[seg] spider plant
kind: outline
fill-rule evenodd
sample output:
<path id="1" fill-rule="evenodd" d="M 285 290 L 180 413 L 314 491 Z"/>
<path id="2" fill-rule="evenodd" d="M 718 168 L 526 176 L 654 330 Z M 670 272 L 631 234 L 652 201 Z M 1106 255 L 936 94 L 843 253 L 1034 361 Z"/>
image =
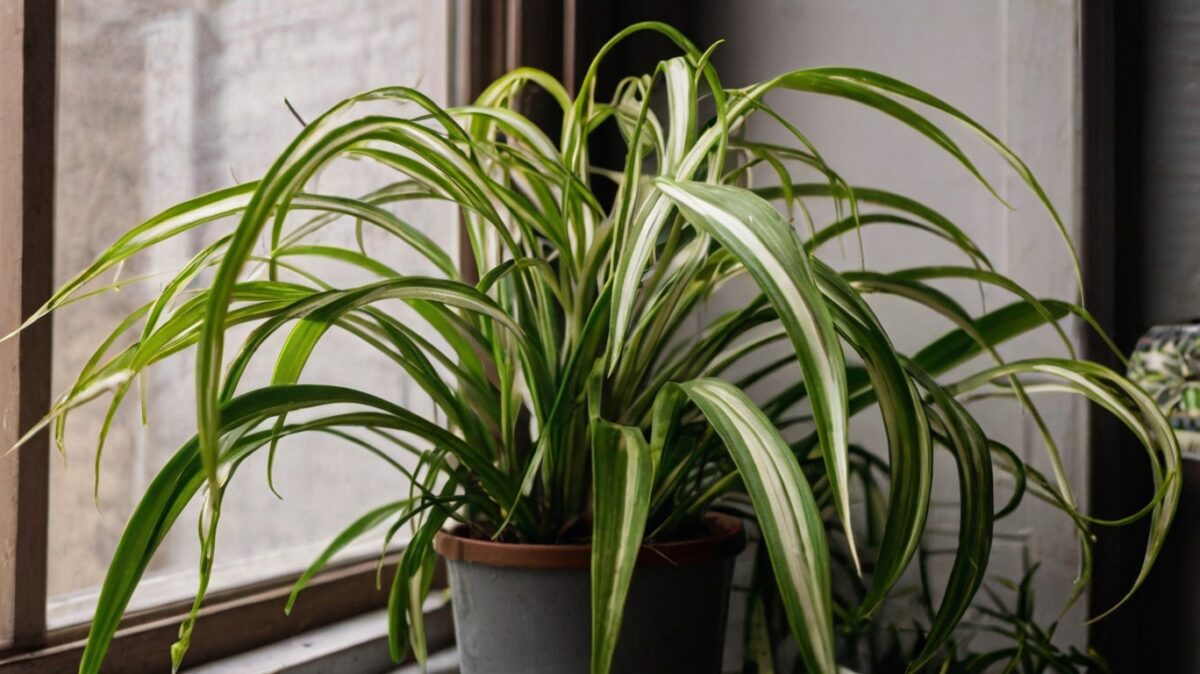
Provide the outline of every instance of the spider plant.
<path id="1" fill-rule="evenodd" d="M 942 647 L 982 586 L 992 540 L 994 470 L 1026 474 L 1015 454 L 988 438 L 966 404 L 975 396 L 1012 396 L 1044 430 L 1033 396 L 1047 391 L 1082 395 L 1121 419 L 1143 443 L 1155 472 L 1156 498 L 1141 512 L 1152 524 L 1139 586 L 1158 553 L 1179 497 L 1178 447 L 1166 421 L 1144 392 L 1104 366 L 1078 359 L 1058 322 L 1073 315 L 1095 325 L 1081 305 L 1033 296 L 1001 274 L 962 229 L 930 207 L 889 191 L 853 186 L 828 165 L 800 129 L 769 107 L 763 96 L 776 90 L 830 96 L 875 109 L 931 141 L 996 195 L 972 159 L 939 124 L 961 124 L 1007 163 L 1041 201 L 1074 260 L 1066 229 L 1028 167 L 998 139 L 949 103 L 885 75 L 848 68 L 801 69 L 742 89 L 724 88 L 706 52 L 668 25 L 644 22 L 625 29 L 599 50 L 573 97 L 549 74 L 524 67 L 499 78 L 470 105 L 444 109 L 411 87 L 387 87 L 348 99 L 307 124 L 261 179 L 188 200 L 132 229 L 57 292 L 30 322 L 94 291 L 95 281 L 133 256 L 186 231 L 201 230 L 209 241 L 152 301 L 123 319 L 46 416 L 59 445 L 72 408 L 111 393 L 108 420 L 144 371 L 167 356 L 195 347 L 198 432 L 161 468 L 130 518 L 106 577 L 80 669 L 97 672 L 129 598 L 161 541 L 189 500 L 203 496 L 200 588 L 171 656 L 178 667 L 210 577 L 223 495 L 243 461 L 295 434 L 323 432 L 409 476 L 412 496 L 381 505 L 350 525 L 298 581 L 296 591 L 338 550 L 376 524 L 413 531 L 390 585 L 390 643 L 394 657 L 424 654 L 421 608 L 435 560 L 430 540 L 452 521 L 480 537 L 528 543 L 586 539 L 592 542 L 592 672 L 608 670 L 638 549 L 642 542 L 692 535 L 708 509 L 740 501 L 751 504 L 803 663 L 810 672 L 836 671 L 830 543 L 861 568 L 851 505 L 850 419 L 877 407 L 886 429 L 889 491 L 881 506 L 881 539 L 869 559 L 870 585 L 857 603 L 836 608 L 859 621 L 870 620 L 917 553 L 928 510 L 936 446 L 953 455 L 961 495 L 959 540 L 943 597 L 910 668 L 919 668 Z M 347 387 L 299 382 L 316 344 L 335 328 L 385 356 L 432 400 L 446 423 L 436 423 L 390 400 Z M 954 244 L 962 261 L 892 272 L 834 270 L 819 257 L 822 244 L 881 224 Z M 899 352 L 865 298 L 876 293 L 898 296 L 948 317 L 957 327 L 914 353 Z M 452 203 L 461 213 L 478 279 L 465 277 L 447 252 L 388 207 L 417 199 Z M 599 93 L 596 74 L 614 45 L 640 30 L 657 32 L 677 45 L 680 55 Z M 359 249 L 314 245 L 316 232 L 350 226 L 378 228 L 431 262 L 437 276 L 408 274 Z M 313 192 L 313 174 L 343 158 L 380 164 L 396 177 L 365 195 Z M 1089 527 L 1102 523 L 1079 512 L 1050 435 L 1045 436 L 1054 474 L 1037 492 L 1078 523 L 1084 562 L 1075 597 L 1089 580 Z M 1005 362 L 996 346 L 1044 325 L 1063 336 L 1063 355 Z M 933 284 L 943 281 L 995 286 L 1013 295 L 1014 303 L 974 316 Z M 552 139 L 516 109 L 521 89 L 543 88 L 562 108 L 562 137 Z M 715 292 L 736 278 L 748 278 L 758 294 L 743 306 L 691 327 Z M 595 166 L 589 159 L 589 137 L 609 124 L 619 129 L 626 150 L 621 166 Z M 744 390 L 764 375 L 791 367 L 800 373 L 784 390 L 755 402 Z M 750 117 L 778 124 L 795 140 L 788 146 L 754 142 L 742 134 Z M 331 259 L 375 278 L 356 287 L 339 287 L 319 274 Z M 429 340 L 394 313 L 388 300 L 402 300 L 439 338 Z M 788 355 L 738 379 L 730 373 L 784 344 Z M 270 382 L 244 382 L 248 362 L 274 355 Z M 834 203 L 835 222 L 812 223 L 808 203 Z M 253 325 L 244 343 L 227 348 L 228 330 Z M 779 179 L 771 186 L 750 183 L 755 166 Z M 982 354 L 992 362 L 963 375 L 960 367 Z M 260 351 L 277 332 L 284 336 L 272 355 Z M 799 233 L 789 220 L 796 210 L 807 220 Z"/>

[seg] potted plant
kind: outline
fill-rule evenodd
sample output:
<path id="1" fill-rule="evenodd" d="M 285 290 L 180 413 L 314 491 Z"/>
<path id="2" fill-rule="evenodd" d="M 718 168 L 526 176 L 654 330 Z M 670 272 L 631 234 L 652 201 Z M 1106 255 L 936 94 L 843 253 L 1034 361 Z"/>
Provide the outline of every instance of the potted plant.
<path id="1" fill-rule="evenodd" d="M 985 434 L 965 404 L 974 395 L 1012 395 L 1038 420 L 1031 394 L 1048 389 L 1083 395 L 1126 422 L 1151 455 L 1160 488 L 1145 514 L 1153 520 L 1141 582 L 1158 552 L 1179 496 L 1179 449 L 1162 414 L 1140 389 L 1102 366 L 1072 357 L 1003 361 L 996 345 L 1072 315 L 1091 319 L 1079 305 L 1034 297 L 997 271 L 961 229 L 928 207 L 894 193 L 850 186 L 793 125 L 763 101 L 772 90 L 818 93 L 869 106 L 924 135 L 992 189 L 964 151 L 913 103 L 963 125 L 1001 156 L 1044 203 L 1054 226 L 1067 233 L 1030 170 L 997 138 L 941 99 L 878 73 L 842 68 L 802 69 L 743 89 L 724 89 L 705 52 L 669 26 L 646 22 L 623 30 L 600 50 L 573 98 L 547 73 L 520 68 L 492 84 L 473 105 L 443 109 L 414 89 L 391 86 L 348 99 L 307 125 L 261 179 L 186 201 L 129 231 L 50 299 L 30 322 L 83 295 L 100 275 L 171 236 L 209 226 L 211 240 L 152 302 L 122 321 L 45 418 L 59 440 L 70 409 L 109 391 L 117 405 L 139 374 L 169 354 L 195 346 L 198 432 L 158 473 L 133 513 L 110 566 L 80 669 L 97 672 L 122 614 L 156 547 L 188 500 L 206 498 L 197 611 L 211 571 L 222 496 L 243 459 L 297 433 L 334 429 L 396 466 L 393 452 L 414 452 L 413 496 L 373 510 L 349 527 L 297 582 L 297 592 L 333 553 L 374 524 L 415 525 L 389 589 L 392 655 L 424 654 L 421 606 L 440 550 L 449 560 L 464 671 L 654 671 L 669 653 L 674 671 L 718 671 L 731 557 L 743 546 L 738 507 L 754 517 L 786 621 L 807 671 L 833 672 L 838 664 L 830 559 L 836 552 L 865 583 L 863 596 L 837 610 L 838 622 L 868 622 L 914 559 L 929 509 L 934 447 L 946 447 L 957 462 L 962 524 L 952 571 L 910 669 L 919 669 L 942 649 L 983 583 L 992 538 L 994 470 L 1006 471 L 1077 521 L 1086 548 L 1092 522 L 1080 513 L 1061 474 L 1046 480 Z M 298 382 L 315 344 L 334 327 L 387 356 L 433 400 L 447 423 L 434 423 L 395 403 L 352 388 Z M 820 244 L 884 222 L 956 245 L 964 262 L 894 272 L 835 271 L 816 254 Z M 388 211 L 388 204 L 411 199 L 448 200 L 461 210 L 478 279 L 464 277 L 448 253 Z M 344 220 L 379 228 L 430 260 L 438 277 L 407 275 L 358 250 L 305 245 L 307 236 Z M 949 317 L 958 327 L 915 353 L 898 352 L 864 297 L 874 292 L 901 296 Z M 597 70 L 614 44 L 638 31 L 656 31 L 678 45 L 681 55 L 621 81 L 612 94 L 595 91 Z M 316 170 L 342 156 L 374 162 L 393 170 L 396 180 L 364 196 L 328 195 L 305 190 Z M 889 467 L 880 538 L 860 541 L 851 513 L 852 470 L 865 460 Z M 937 278 L 998 286 L 1016 296 L 1014 303 L 975 317 L 929 283 Z M 557 143 L 514 109 L 518 91 L 540 86 L 561 105 L 564 132 Z M 720 287 L 739 276 L 751 280 L 759 295 L 690 334 L 685 327 Z M 847 442 L 851 417 L 872 405 L 883 414 L 887 457 L 868 457 Z M 619 128 L 626 148 L 623 166 L 592 166 L 588 138 L 603 124 Z M 305 262 L 309 258 L 345 262 L 378 277 L 361 287 L 333 287 Z M 284 334 L 270 383 L 243 382 L 246 365 L 274 334 Z M 754 142 L 740 133 L 751 115 L 773 119 L 796 138 L 790 147 Z M 794 366 L 801 376 L 775 396 L 755 402 L 743 391 L 758 378 Z M 838 221 L 794 228 L 787 216 L 816 199 L 835 203 Z M 401 299 L 438 334 L 435 345 L 379 304 Z M 729 373 L 781 343 L 789 352 L 741 378 Z M 754 188 L 749 177 L 754 166 L 767 167 L 779 184 Z M 948 373 L 981 353 L 995 361 L 967 375 Z M 178 666 L 189 643 L 195 609 L 171 655 Z M 225 347 L 229 328 L 255 326 L 236 350 Z M 596 196 L 599 182 L 617 186 L 611 201 Z M 127 348 L 112 347 L 125 332 L 136 336 Z"/>

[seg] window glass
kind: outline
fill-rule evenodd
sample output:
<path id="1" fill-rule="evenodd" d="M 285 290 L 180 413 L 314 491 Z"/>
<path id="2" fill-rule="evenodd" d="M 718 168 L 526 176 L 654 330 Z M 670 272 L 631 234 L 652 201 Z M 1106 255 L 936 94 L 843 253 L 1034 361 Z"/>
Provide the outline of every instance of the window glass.
<path id="1" fill-rule="evenodd" d="M 55 271 L 57 283 L 65 282 L 129 228 L 182 199 L 259 177 L 302 126 L 284 98 L 308 121 L 344 97 L 382 85 L 416 85 L 444 104 L 448 86 L 448 3 L 389 0 L 60 0 Z M 52 627 L 87 620 L 125 521 L 153 475 L 195 430 L 192 350 L 159 363 L 142 383 L 150 423 L 142 425 L 137 386 L 117 411 L 102 458 L 98 500 L 93 499 L 94 442 L 109 405 L 104 397 L 73 413 L 68 426 L 65 459 L 53 461 L 50 497 L 48 617 Z M 274 477 L 279 499 L 267 488 L 265 453 L 243 464 L 225 498 L 212 590 L 279 576 L 305 568 L 339 529 L 372 507 L 404 497 L 409 491 L 402 474 L 331 436 L 290 438 L 280 447 Z M 123 315 L 158 296 L 170 274 L 123 287 L 120 291 L 71 305 L 55 316 L 54 386 L 61 393 Z M 303 380 L 352 385 L 406 405 L 434 419 L 432 408 L 397 366 L 333 333 L 313 357 Z M 190 597 L 197 587 L 197 504 L 191 505 L 162 545 L 130 609 Z M 175 271 L 197 252 L 236 225 L 228 219 L 201 227 L 129 261 L 118 274 L 123 279 Z M 447 206 L 422 202 L 397 205 L 393 210 L 453 253 L 457 248 L 457 217 Z M 344 161 L 320 173 L 308 189 L 342 195 L 359 195 L 382 184 L 379 168 Z M 378 233 L 365 230 L 360 245 L 405 273 L 433 273 L 431 266 Z M 354 221 L 328 227 L 319 243 L 358 249 Z M 253 383 L 267 381 L 274 358 L 269 347 L 250 370 Z M 366 282 L 367 277 L 332 268 L 319 270 L 337 285 Z M 379 550 L 381 534 L 344 554 L 360 555 Z M 241 343 L 245 330 L 227 338 L 227 352 Z"/>

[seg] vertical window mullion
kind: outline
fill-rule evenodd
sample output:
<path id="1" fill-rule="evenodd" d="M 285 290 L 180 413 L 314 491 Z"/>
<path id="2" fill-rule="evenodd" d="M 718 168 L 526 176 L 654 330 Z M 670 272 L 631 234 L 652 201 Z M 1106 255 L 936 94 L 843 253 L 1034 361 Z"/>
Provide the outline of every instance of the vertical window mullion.
<path id="1" fill-rule="evenodd" d="M 49 297 L 52 286 L 53 241 L 56 2 L 25 0 L 6 4 L 0 11 L 0 292 L 0 333 L 7 333 L 35 311 Z M 0 457 L 0 649 L 38 647 L 44 638 L 46 602 L 46 558 L 49 450 L 46 433 L 41 434 L 19 451 Z M 4 452 L 43 416 L 50 402 L 52 322 L 45 320 L 0 345 L 0 452 Z"/>

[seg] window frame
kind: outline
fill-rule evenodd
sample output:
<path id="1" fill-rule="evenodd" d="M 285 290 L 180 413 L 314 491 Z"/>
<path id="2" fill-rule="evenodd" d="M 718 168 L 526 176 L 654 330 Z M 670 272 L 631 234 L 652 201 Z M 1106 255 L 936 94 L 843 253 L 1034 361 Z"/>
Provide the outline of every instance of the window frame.
<path id="1" fill-rule="evenodd" d="M 0 15 L 0 137 L 0 225 L 0 325 L 15 326 L 49 296 L 52 285 L 54 174 L 56 3 L 24 0 L 7 3 Z M 0 604 L 0 648 L 19 649 L 40 646 L 45 634 L 46 556 L 49 457 L 47 433 L 40 433 L 25 451 L 13 452 L 0 461 L 0 597 L 12 598 Z M 51 322 L 44 321 L 0 344 L 0 446 L 10 447 L 38 420 L 50 403 Z"/>
<path id="2" fill-rule="evenodd" d="M 6 330 L 21 323 L 48 299 L 53 291 L 57 42 L 57 0 L 15 0 L 0 7 L 0 214 L 0 314 L 0 325 Z M 72 670 L 77 666 L 87 638 L 87 623 L 47 631 L 47 546 L 50 442 L 47 430 L 40 432 L 18 451 L 0 455 L 0 674 Z M 332 565 L 310 581 L 292 617 L 282 612 L 296 573 L 210 594 L 198 616 L 195 632 L 221 638 L 197 638 L 189 648 L 187 663 L 198 666 L 386 607 L 387 595 L 376 586 L 378 561 L 373 558 Z M 511 38 L 519 22 L 532 16 L 529 10 L 550 0 L 454 0 L 450 8 L 452 96 L 458 101 L 472 99 L 489 81 L 523 57 Z M 51 402 L 52 320 L 43 320 L 0 344 L 0 448 L 10 447 L 41 419 Z M 185 600 L 126 614 L 110 646 L 109 661 L 119 661 L 123 672 L 160 672 L 169 666 L 169 649 L 192 602 Z M 432 609 L 426 616 L 427 639 L 431 652 L 453 645 L 454 635 L 448 604 Z M 395 570 L 396 555 L 384 560 L 383 577 Z M 434 587 L 446 587 L 444 570 L 439 564 Z"/>

